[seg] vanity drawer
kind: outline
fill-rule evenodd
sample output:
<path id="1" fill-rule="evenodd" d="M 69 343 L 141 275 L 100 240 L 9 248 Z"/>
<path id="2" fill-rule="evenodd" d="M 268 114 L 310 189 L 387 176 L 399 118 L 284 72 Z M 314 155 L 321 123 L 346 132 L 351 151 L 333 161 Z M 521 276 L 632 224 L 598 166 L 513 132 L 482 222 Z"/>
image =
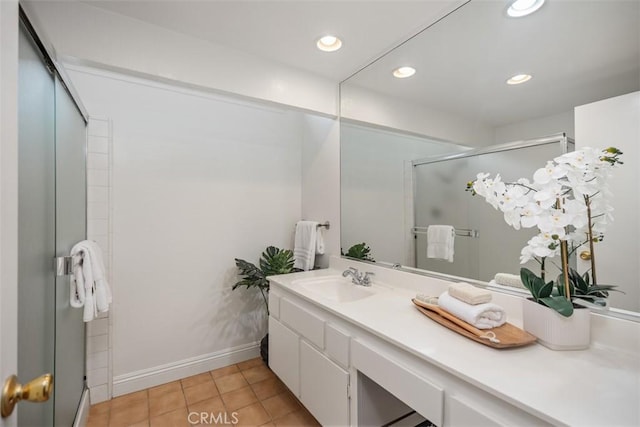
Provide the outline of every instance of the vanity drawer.
<path id="1" fill-rule="evenodd" d="M 477 406 L 458 397 L 453 396 L 448 399 L 448 425 L 464 427 L 467 426 L 472 427 L 506 427 L 506 424 L 500 422 L 495 419 L 485 410 L 481 410 L 476 407 Z"/>
<path id="2" fill-rule="evenodd" d="M 444 395 L 444 389 L 432 383 L 418 374 L 409 370 L 391 358 L 357 340 L 351 340 L 351 365 L 377 383 L 410 407 L 436 425 L 443 425 Z"/>
<path id="3" fill-rule="evenodd" d="M 280 320 L 292 329 L 301 334 L 303 338 L 312 343 L 321 349 L 324 349 L 324 320 L 316 316 L 305 309 L 285 298 L 280 298 Z"/>
<path id="4" fill-rule="evenodd" d="M 270 292 L 269 293 L 269 315 L 275 318 L 275 319 L 279 319 L 281 317 L 279 316 L 280 310 L 280 300 L 281 300 L 280 296 L 272 291 Z"/>
<path id="5" fill-rule="evenodd" d="M 335 361 L 344 368 L 348 368 L 349 364 L 349 335 L 338 329 L 330 323 L 325 323 L 325 341 L 326 353 Z"/>

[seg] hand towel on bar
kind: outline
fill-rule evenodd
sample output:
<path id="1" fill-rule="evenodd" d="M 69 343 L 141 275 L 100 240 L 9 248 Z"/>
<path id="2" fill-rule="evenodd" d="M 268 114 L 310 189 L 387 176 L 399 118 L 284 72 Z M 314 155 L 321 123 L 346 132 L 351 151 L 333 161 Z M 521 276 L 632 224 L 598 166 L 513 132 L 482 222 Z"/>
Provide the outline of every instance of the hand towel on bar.
<path id="1" fill-rule="evenodd" d="M 454 242 L 455 230 L 453 226 L 447 225 L 432 225 L 427 227 L 427 258 L 434 258 L 447 260 L 449 262 L 453 262 L 454 250 Z"/>
<path id="2" fill-rule="evenodd" d="M 317 227 L 316 236 L 316 248 L 315 250 L 316 254 L 320 255 L 324 255 L 325 253 L 325 247 L 324 238 L 323 233 L 324 235 L 323 228 L 321 227 Z"/>
<path id="3" fill-rule="evenodd" d="M 93 241 L 85 240 L 74 245 L 71 251 L 71 256 L 73 259 L 73 273 L 70 282 L 70 304 L 74 307 L 84 307 L 83 320 L 87 323 L 97 317 L 98 313 L 109 311 L 109 305 L 112 301 L 111 292 L 106 278 L 102 252 L 97 244 Z"/>
<path id="4" fill-rule="evenodd" d="M 461 282 L 450 285 L 448 291 L 450 296 L 471 305 L 476 305 L 490 302 L 493 294 L 485 289 L 482 289 L 465 282 Z"/>
<path id="5" fill-rule="evenodd" d="M 314 266 L 316 248 L 317 230 L 318 222 L 312 221 L 299 221 L 296 225 L 294 248 L 294 267 L 305 271 L 312 270 Z"/>
<path id="6" fill-rule="evenodd" d="M 445 292 L 438 297 L 438 305 L 451 314 L 479 329 L 488 329 L 501 326 L 506 322 L 506 314 L 503 308 L 493 303 L 487 303 L 475 305 L 470 305 L 451 296 L 448 292 Z"/>

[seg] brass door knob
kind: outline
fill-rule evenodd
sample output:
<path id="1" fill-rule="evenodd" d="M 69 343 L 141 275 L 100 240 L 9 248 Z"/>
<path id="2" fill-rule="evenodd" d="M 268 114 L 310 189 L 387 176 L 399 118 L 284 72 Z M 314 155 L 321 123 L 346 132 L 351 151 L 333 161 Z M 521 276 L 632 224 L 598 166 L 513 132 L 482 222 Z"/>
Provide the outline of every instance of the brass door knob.
<path id="1" fill-rule="evenodd" d="M 580 252 L 579 256 L 580 258 L 581 259 L 586 261 L 591 260 L 591 254 L 590 252 L 585 250 L 585 251 Z"/>
<path id="2" fill-rule="evenodd" d="M 15 375 L 10 376 L 5 382 L 2 392 L 1 401 L 1 414 L 2 418 L 8 417 L 12 413 L 15 406 L 19 401 L 24 400 L 32 402 L 43 402 L 48 400 L 52 392 L 53 386 L 53 376 L 50 374 L 45 374 L 23 385 L 19 384 Z"/>

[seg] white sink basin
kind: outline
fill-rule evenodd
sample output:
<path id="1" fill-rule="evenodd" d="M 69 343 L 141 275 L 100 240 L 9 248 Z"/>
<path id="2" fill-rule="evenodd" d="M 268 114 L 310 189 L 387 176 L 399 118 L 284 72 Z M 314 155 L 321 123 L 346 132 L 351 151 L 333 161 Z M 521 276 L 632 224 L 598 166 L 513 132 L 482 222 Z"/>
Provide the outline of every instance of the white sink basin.
<path id="1" fill-rule="evenodd" d="M 292 282 L 292 286 L 300 287 L 302 289 L 322 298 L 336 302 L 350 302 L 359 300 L 374 295 L 377 290 L 373 287 L 366 287 L 353 284 L 350 278 L 346 278 L 336 275 L 317 278 L 299 279 Z"/>

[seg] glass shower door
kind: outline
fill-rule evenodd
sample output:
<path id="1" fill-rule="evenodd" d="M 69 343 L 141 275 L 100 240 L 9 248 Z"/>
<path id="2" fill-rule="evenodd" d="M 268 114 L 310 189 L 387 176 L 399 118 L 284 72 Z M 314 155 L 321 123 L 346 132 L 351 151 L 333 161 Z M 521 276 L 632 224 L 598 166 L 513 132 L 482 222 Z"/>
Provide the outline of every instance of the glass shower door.
<path id="1" fill-rule="evenodd" d="M 416 262 L 417 268 L 488 282 L 498 273 L 518 274 L 522 266 L 539 272 L 539 265 L 534 261 L 520 265 L 520 252 L 530 238 L 537 234 L 536 228 L 515 230 L 504 221 L 502 212 L 498 212 L 481 197 L 473 197 L 465 189 L 468 182 L 474 180 L 479 172 L 490 173 L 492 177 L 499 173 L 505 182 L 513 182 L 522 177 L 531 179 L 535 171 L 545 165 L 547 161 L 564 153 L 566 143 L 568 150 L 573 150 L 573 144 L 563 136 L 558 135 L 504 146 L 488 147 L 486 152 L 470 152 L 465 157 L 436 159 L 414 165 L 415 193 L 415 223 L 417 227 L 426 227 L 430 225 L 451 225 L 461 230 L 454 239 L 455 255 L 452 264 L 445 260 L 426 258 L 426 232 L 416 234 Z M 470 230 L 478 234 L 469 235 L 464 230 Z"/>
<path id="2" fill-rule="evenodd" d="M 463 277 L 475 277 L 478 273 L 478 238 L 457 235 L 454 240 L 454 253 L 453 262 L 427 257 L 427 239 L 426 228 L 431 225 L 452 225 L 456 230 L 471 229 L 470 221 L 473 214 L 468 208 L 470 196 L 464 190 L 469 178 L 469 159 L 462 158 L 414 166 L 415 192 L 415 223 L 418 230 L 415 235 L 416 243 L 416 264 L 417 268 Z"/>
<path id="3" fill-rule="evenodd" d="M 18 378 L 23 383 L 46 373 L 52 373 L 54 377 L 53 397 L 42 403 L 21 402 L 17 407 L 19 424 L 27 426 L 73 425 L 84 387 L 85 358 L 85 326 L 82 320 L 82 310 L 69 307 L 69 276 L 55 277 L 54 256 L 68 256 L 72 245 L 86 237 L 85 149 L 86 137 L 84 120 L 64 87 L 47 65 L 38 47 L 24 25 L 21 25 L 19 38 L 18 135 L 18 325 Z"/>
<path id="4" fill-rule="evenodd" d="M 55 84 L 56 140 L 55 144 L 56 164 L 55 177 L 56 223 L 55 256 L 69 256 L 72 246 L 86 237 L 86 168 L 85 163 L 86 129 L 85 122 L 63 85 L 56 79 Z M 85 325 L 83 321 L 83 309 L 70 307 L 70 275 L 56 277 L 55 315 L 56 319 L 55 342 L 55 366 L 56 384 L 54 389 L 55 403 L 54 417 L 56 426 L 71 426 L 74 420 L 84 387 L 85 363 Z"/>
<path id="5" fill-rule="evenodd" d="M 18 206 L 19 212 L 18 235 L 18 377 L 23 383 L 46 373 L 54 373 L 55 320 L 55 279 L 53 273 L 53 256 L 55 249 L 55 100 L 54 77 L 44 65 L 43 60 L 32 39 L 21 25 L 19 44 L 19 101 Z M 31 426 L 44 426 L 53 424 L 54 401 L 50 399 L 42 403 L 23 402 L 17 406 L 20 425 Z"/>

